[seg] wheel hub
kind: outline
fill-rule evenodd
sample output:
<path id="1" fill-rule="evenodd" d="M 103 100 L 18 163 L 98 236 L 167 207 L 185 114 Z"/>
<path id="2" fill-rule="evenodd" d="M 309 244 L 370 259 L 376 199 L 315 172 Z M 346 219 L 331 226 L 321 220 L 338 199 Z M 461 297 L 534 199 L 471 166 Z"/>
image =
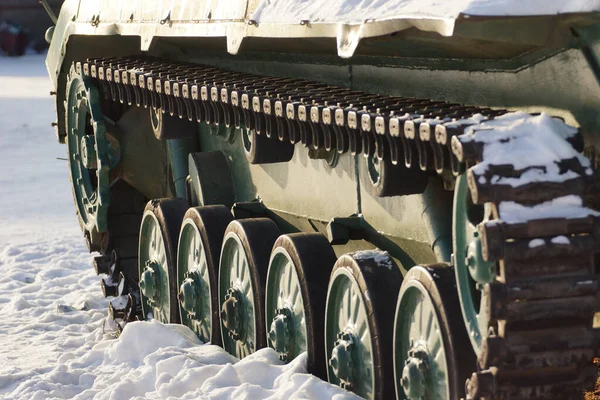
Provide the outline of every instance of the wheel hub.
<path id="1" fill-rule="evenodd" d="M 482 254 L 482 245 L 477 230 L 473 234 L 474 237 L 469 244 L 467 252 L 467 256 L 465 261 L 469 269 L 469 272 L 474 281 L 480 284 L 492 283 L 496 276 L 495 265 L 494 263 L 485 261 Z"/>
<path id="2" fill-rule="evenodd" d="M 401 384 L 407 397 L 412 400 L 420 400 L 425 398 L 427 386 L 428 372 L 428 366 L 427 362 L 428 356 L 424 350 L 412 349 L 408 353 L 408 358 L 402 372 Z"/>
<path id="3" fill-rule="evenodd" d="M 88 169 L 97 169 L 97 154 L 95 148 L 95 138 L 91 135 L 86 135 L 82 137 L 80 147 L 82 164 Z"/>
<path id="4" fill-rule="evenodd" d="M 196 316 L 202 308 L 201 300 L 202 298 L 202 292 L 201 279 L 196 271 L 189 271 L 185 273 L 186 279 L 182 282 L 178 296 L 178 298 L 183 309 L 188 312 L 190 316 Z"/>
<path id="5" fill-rule="evenodd" d="M 329 360 L 329 365 L 332 369 L 335 376 L 339 379 L 341 387 L 348 390 L 352 390 L 355 378 L 355 365 L 352 354 L 355 346 L 355 336 L 348 332 L 341 332 L 337 334 L 338 339 L 336 341 Z"/>
<path id="6" fill-rule="evenodd" d="M 146 267 L 140 278 L 139 286 L 142 293 L 148 300 L 151 303 L 155 303 L 159 302 L 161 296 L 160 287 L 160 266 L 157 262 L 153 261 L 146 261 Z"/>
<path id="7" fill-rule="evenodd" d="M 221 312 L 221 320 L 223 321 L 223 325 L 228 332 L 229 337 L 237 341 L 244 341 L 244 330 L 246 317 L 243 311 L 243 294 L 238 290 L 233 288 L 229 288 L 225 297 L 225 301 L 223 304 Z"/>
<path id="8" fill-rule="evenodd" d="M 279 359 L 285 362 L 289 361 L 289 357 L 291 349 L 293 330 L 291 329 L 292 319 L 292 312 L 287 308 L 276 309 L 276 314 L 271 324 L 269 335 L 269 341 L 271 342 L 271 346 L 279 353 Z"/>

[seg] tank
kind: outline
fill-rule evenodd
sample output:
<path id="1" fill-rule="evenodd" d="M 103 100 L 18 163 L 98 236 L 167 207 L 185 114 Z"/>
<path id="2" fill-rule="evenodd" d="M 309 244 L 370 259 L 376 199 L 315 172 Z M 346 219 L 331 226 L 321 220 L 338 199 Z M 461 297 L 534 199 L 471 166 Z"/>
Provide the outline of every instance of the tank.
<path id="1" fill-rule="evenodd" d="M 46 61 L 57 105 L 56 138 L 68 147 L 74 204 L 89 251 L 100 253 L 94 260 L 104 294 L 111 297 L 108 315 L 119 333 L 132 320 L 145 319 L 185 324 L 204 341 L 219 345 L 238 358 L 270 345 L 286 363 L 305 351 L 310 373 L 368 399 L 581 399 L 597 378 L 599 289 L 598 268 L 600 200 L 597 175 L 600 120 L 600 1 L 568 2 L 388 0 L 379 2 L 275 0 L 186 1 L 67 0 L 47 37 L 51 43 Z"/>

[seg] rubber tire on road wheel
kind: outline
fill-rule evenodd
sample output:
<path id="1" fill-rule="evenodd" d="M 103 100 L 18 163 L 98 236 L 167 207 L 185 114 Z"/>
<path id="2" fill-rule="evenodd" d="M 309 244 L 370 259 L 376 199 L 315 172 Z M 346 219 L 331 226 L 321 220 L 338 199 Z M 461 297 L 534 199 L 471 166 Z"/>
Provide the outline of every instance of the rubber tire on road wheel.
<path id="1" fill-rule="evenodd" d="M 205 253 L 210 282 L 212 321 L 212 330 L 210 339 L 210 343 L 216 345 L 221 345 L 220 320 L 220 313 L 218 295 L 218 274 L 219 260 L 222 242 L 228 225 L 233 219 L 231 212 L 228 208 L 222 205 L 212 205 L 190 208 L 184 215 L 183 220 L 192 219 L 200 234 L 203 249 Z M 178 288 L 181 283 L 181 272 L 178 264 Z M 180 315 L 182 323 L 186 320 Z M 182 312 L 181 306 L 177 308 Z"/>
<path id="2" fill-rule="evenodd" d="M 238 237 L 248 258 L 248 267 L 250 271 L 253 295 L 253 300 L 256 329 L 254 333 L 255 339 L 254 349 L 257 350 L 266 347 L 265 319 L 264 315 L 265 309 L 265 288 L 271 250 L 276 240 L 280 236 L 280 232 L 276 224 L 268 218 L 249 218 L 251 219 L 235 220 L 230 223 L 224 235 L 226 239 L 229 233 L 233 233 Z M 223 292 L 223 264 L 223 252 L 222 250 L 219 268 L 219 308 L 223 306 L 225 296 Z M 223 332 L 223 321 L 220 322 L 224 347 L 226 341 Z M 222 247 L 225 248 L 225 239 Z"/>
<path id="3" fill-rule="evenodd" d="M 470 377 L 473 367 L 476 363 L 476 359 L 462 319 L 456 317 L 461 315 L 460 303 L 456 289 L 456 281 L 453 267 L 446 264 L 437 264 L 428 266 L 418 266 L 411 268 L 405 276 L 401 287 L 396 310 L 396 319 L 394 323 L 394 346 L 395 384 L 399 385 L 398 374 L 402 375 L 402 371 L 396 363 L 396 349 L 399 344 L 396 335 L 400 305 L 405 288 L 411 281 L 417 281 L 428 293 L 434 307 L 443 338 L 443 344 L 446 355 L 447 370 L 450 374 L 449 385 L 450 399 L 459 399 L 465 397 L 465 381 Z M 403 389 L 396 386 L 397 399 L 402 399 Z"/>
<path id="4" fill-rule="evenodd" d="M 177 282 L 176 258 L 177 254 L 177 245 L 182 221 L 184 215 L 188 208 L 187 200 L 177 198 L 173 199 L 155 199 L 148 202 L 143 213 L 149 212 L 153 213 L 159 223 L 165 246 L 165 251 L 167 260 L 170 300 L 170 323 L 180 323 L 178 307 L 179 308 L 177 296 L 178 291 Z M 140 242 L 143 236 L 140 233 Z M 144 267 L 140 265 L 140 271 Z"/>
<path id="5" fill-rule="evenodd" d="M 393 328 L 394 320 L 392 312 L 394 306 L 390 307 L 390 301 L 396 302 L 402 281 L 402 275 L 397 265 L 389 257 L 385 265 L 373 256 L 369 258 L 360 252 L 344 254 L 337 261 L 332 271 L 328 289 L 325 328 L 326 359 L 329 359 L 328 328 L 328 321 L 330 317 L 331 280 L 339 269 L 346 269 L 348 274 L 353 278 L 359 289 L 368 318 L 368 322 L 372 343 L 374 367 L 373 376 L 374 384 L 373 389 L 374 393 L 373 398 L 378 399 L 390 399 L 395 397 L 394 372 L 392 357 L 389 353 L 393 344 Z"/>
<path id="6" fill-rule="evenodd" d="M 307 371 L 322 379 L 327 379 L 326 365 L 322 362 L 325 353 L 324 334 L 325 309 L 327 297 L 327 284 L 332 268 L 336 261 L 336 256 L 326 237 L 318 233 L 293 233 L 280 236 L 274 244 L 272 254 L 279 247 L 284 249 L 292 260 L 300 285 L 302 299 L 304 306 L 304 315 L 306 319 L 307 339 Z M 267 291 L 269 290 L 272 271 L 270 267 L 267 282 Z M 267 320 L 265 325 L 268 333 L 271 321 Z M 271 303 L 265 298 L 267 306 Z"/>

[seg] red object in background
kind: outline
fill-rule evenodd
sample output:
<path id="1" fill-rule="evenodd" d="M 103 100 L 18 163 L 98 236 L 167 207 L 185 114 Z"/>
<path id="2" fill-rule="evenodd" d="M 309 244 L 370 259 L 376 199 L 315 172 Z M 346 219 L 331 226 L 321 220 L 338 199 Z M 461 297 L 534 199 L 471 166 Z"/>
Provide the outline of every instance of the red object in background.
<path id="1" fill-rule="evenodd" d="M 0 27 L 0 47 L 4 52 L 10 56 L 22 56 L 25 52 L 26 47 L 27 43 L 27 36 L 25 32 L 19 28 L 13 25 L 7 24 L 2 24 Z"/>

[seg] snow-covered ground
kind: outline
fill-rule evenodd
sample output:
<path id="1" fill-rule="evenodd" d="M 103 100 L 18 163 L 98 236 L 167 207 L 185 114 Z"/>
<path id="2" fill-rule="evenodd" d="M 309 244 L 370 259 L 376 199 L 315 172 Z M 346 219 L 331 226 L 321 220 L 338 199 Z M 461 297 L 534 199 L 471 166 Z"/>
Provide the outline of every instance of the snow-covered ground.
<path id="1" fill-rule="evenodd" d="M 276 399 L 323 398 L 350 399 L 355 397 L 306 373 L 304 356 L 287 365 L 281 365 L 273 351 L 264 349 L 239 362 L 217 346 L 201 344 L 188 329 L 182 326 L 143 322 L 130 323 L 118 340 L 105 329 L 104 322 L 107 312 L 107 301 L 103 298 L 78 226 L 72 203 L 67 167 L 65 146 L 57 144 L 50 122 L 55 120 L 53 98 L 48 94 L 51 89 L 41 56 L 29 56 L 18 59 L 0 58 L 0 399 L 46 399 L 50 398 L 101 399 L 193 399 L 202 398 L 225 399 Z"/>

